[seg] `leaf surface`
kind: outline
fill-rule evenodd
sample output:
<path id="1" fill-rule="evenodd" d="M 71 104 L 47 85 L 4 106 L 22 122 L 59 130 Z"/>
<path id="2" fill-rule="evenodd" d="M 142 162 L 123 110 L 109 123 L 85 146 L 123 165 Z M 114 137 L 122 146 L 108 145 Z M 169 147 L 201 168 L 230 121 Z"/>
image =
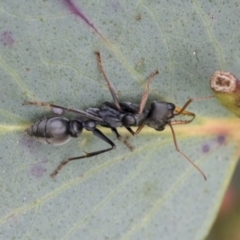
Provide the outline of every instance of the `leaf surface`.
<path id="1" fill-rule="evenodd" d="M 149 75 L 157 69 L 161 73 L 152 80 L 149 102 L 155 99 L 171 102 L 180 107 L 190 98 L 201 97 L 211 95 L 209 84 L 210 77 L 214 71 L 220 69 L 229 71 L 239 75 L 239 6 L 237 2 L 208 1 L 210 2 L 148 1 L 42 1 L 4 1 L 0 5 L 0 116 L 1 151 L 0 202 L 0 231 L 2 239 L 169 239 L 204 239 L 210 229 L 239 156 L 238 136 L 239 120 L 222 108 L 216 99 L 194 102 L 187 109 L 198 115 L 192 124 L 175 126 L 175 130 L 180 149 L 194 161 L 207 175 L 208 180 L 204 181 L 202 177 L 175 149 L 169 128 L 162 132 L 157 132 L 145 127 L 139 135 L 127 139 L 134 148 L 132 152 L 109 131 L 101 128 L 104 133 L 117 144 L 117 149 L 99 156 L 69 163 L 54 180 L 49 176 L 64 159 L 109 147 L 85 130 L 79 139 L 74 139 L 65 145 L 58 147 L 43 144 L 29 137 L 24 130 L 38 120 L 52 115 L 49 108 L 21 105 L 26 100 L 52 102 L 63 106 L 84 109 L 91 107 L 100 107 L 104 101 L 111 101 L 111 96 L 104 80 L 98 69 L 94 51 L 101 51 L 105 72 L 112 83 L 120 100 L 138 103 L 145 89 L 145 82 Z M 121 136 L 129 136 L 125 131 L 120 130 Z"/>

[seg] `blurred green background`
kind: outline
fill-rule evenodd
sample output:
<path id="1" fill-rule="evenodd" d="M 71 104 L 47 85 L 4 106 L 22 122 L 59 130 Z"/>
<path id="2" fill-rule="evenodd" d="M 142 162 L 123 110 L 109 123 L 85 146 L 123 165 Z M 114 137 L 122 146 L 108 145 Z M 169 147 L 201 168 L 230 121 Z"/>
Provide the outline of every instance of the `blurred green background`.
<path id="1" fill-rule="evenodd" d="M 226 192 L 219 212 L 216 220 L 206 240 L 239 240 L 240 238 L 240 191 L 239 187 L 240 177 L 240 163 L 239 161 L 231 182 Z"/>

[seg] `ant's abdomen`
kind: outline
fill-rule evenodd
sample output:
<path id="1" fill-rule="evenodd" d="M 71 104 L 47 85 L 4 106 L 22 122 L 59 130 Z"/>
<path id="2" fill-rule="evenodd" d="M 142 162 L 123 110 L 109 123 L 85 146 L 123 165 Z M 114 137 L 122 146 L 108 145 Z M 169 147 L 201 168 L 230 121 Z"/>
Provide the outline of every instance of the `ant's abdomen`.
<path id="1" fill-rule="evenodd" d="M 40 141 L 46 143 L 56 145 L 61 145 L 66 143 L 66 142 L 70 140 L 69 129 L 69 120 L 63 117 L 55 117 L 51 118 L 47 118 L 39 121 L 34 124 L 25 131 L 31 136 L 36 138 Z"/>

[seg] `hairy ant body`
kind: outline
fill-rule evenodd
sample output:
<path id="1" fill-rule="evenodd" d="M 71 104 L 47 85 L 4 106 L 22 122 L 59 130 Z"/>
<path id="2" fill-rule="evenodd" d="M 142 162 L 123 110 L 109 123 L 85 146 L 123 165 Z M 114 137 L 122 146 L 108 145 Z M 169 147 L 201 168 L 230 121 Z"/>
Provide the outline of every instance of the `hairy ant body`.
<path id="1" fill-rule="evenodd" d="M 72 137 L 79 137 L 83 129 L 90 131 L 97 137 L 109 144 L 111 147 L 102 150 L 91 152 L 81 156 L 69 158 L 61 163 L 51 175 L 54 178 L 62 168 L 65 165 L 69 162 L 74 160 L 91 157 L 110 151 L 117 146 L 96 127 L 98 125 L 110 128 L 116 135 L 119 140 L 120 136 L 117 130 L 118 127 L 124 127 L 133 135 L 138 134 L 143 128 L 146 125 L 158 131 L 163 131 L 166 125 L 169 125 L 173 136 L 173 139 L 176 150 L 198 170 L 206 181 L 206 176 L 202 171 L 188 156 L 181 152 L 177 144 L 176 137 L 172 125 L 179 124 L 186 124 L 191 122 L 195 118 L 195 114 L 185 110 L 190 103 L 196 99 L 189 99 L 181 109 L 176 108 L 174 104 L 162 101 L 153 101 L 149 109 L 145 107 L 148 97 L 150 83 L 153 77 L 159 73 L 158 71 L 153 72 L 148 78 L 146 86 L 146 91 L 143 93 L 141 101 L 139 105 L 128 102 L 119 102 L 113 87 L 106 75 L 103 69 L 100 52 L 96 52 L 98 64 L 100 71 L 103 75 L 113 99 L 114 103 L 104 102 L 100 108 L 89 108 L 84 111 L 43 102 L 27 101 L 26 100 L 25 105 L 47 106 L 53 108 L 57 108 L 78 114 L 86 118 L 88 120 L 80 120 L 76 119 L 70 120 L 64 117 L 52 117 L 38 121 L 26 130 L 29 135 L 49 144 L 58 145 L 64 144 Z M 191 119 L 182 121 L 173 120 L 174 117 L 181 114 L 191 116 Z M 138 127 L 135 133 L 130 127 Z"/>

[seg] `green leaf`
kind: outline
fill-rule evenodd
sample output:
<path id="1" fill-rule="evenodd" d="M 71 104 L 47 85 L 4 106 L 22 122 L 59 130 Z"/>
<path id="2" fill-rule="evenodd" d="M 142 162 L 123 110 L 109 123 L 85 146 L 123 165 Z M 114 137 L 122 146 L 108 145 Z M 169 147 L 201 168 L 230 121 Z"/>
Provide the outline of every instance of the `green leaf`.
<path id="1" fill-rule="evenodd" d="M 139 103 L 144 90 L 147 77 L 157 69 L 161 73 L 152 80 L 149 102 L 155 99 L 168 101 L 182 107 L 189 98 L 195 98 L 211 95 L 209 80 L 215 70 L 224 70 L 239 75 L 239 27 L 240 19 L 238 3 L 233 1 L 227 2 L 208 1 L 201 2 L 157 1 L 48 1 L 4 1 L 0 4 L 0 113 L 1 117 L 0 130 L 1 137 L 0 214 L 1 239 L 184 239 L 204 239 L 213 222 L 239 156 L 238 142 L 239 120 L 230 115 L 214 98 L 192 103 L 187 110 L 196 113 L 196 119 L 191 124 L 174 126 L 180 149 L 196 163 L 208 177 L 207 182 L 175 149 L 169 128 L 162 132 L 157 132 L 145 127 L 140 134 L 128 140 L 134 148 L 132 152 L 109 131 L 105 129 L 100 129 L 117 144 L 117 149 L 99 156 L 69 163 L 53 180 L 50 176 L 62 160 L 89 152 L 104 149 L 107 145 L 85 130 L 78 139 L 74 139 L 65 145 L 57 147 L 43 144 L 29 137 L 24 130 L 39 119 L 52 115 L 48 108 L 21 105 L 26 100 L 52 102 L 63 106 L 84 109 L 91 107 L 100 107 L 104 101 L 111 101 L 111 96 L 104 80 L 97 67 L 95 51 L 101 52 L 105 72 L 114 86 L 120 100 Z M 120 134 L 125 137 L 130 135 L 121 129 Z"/>

